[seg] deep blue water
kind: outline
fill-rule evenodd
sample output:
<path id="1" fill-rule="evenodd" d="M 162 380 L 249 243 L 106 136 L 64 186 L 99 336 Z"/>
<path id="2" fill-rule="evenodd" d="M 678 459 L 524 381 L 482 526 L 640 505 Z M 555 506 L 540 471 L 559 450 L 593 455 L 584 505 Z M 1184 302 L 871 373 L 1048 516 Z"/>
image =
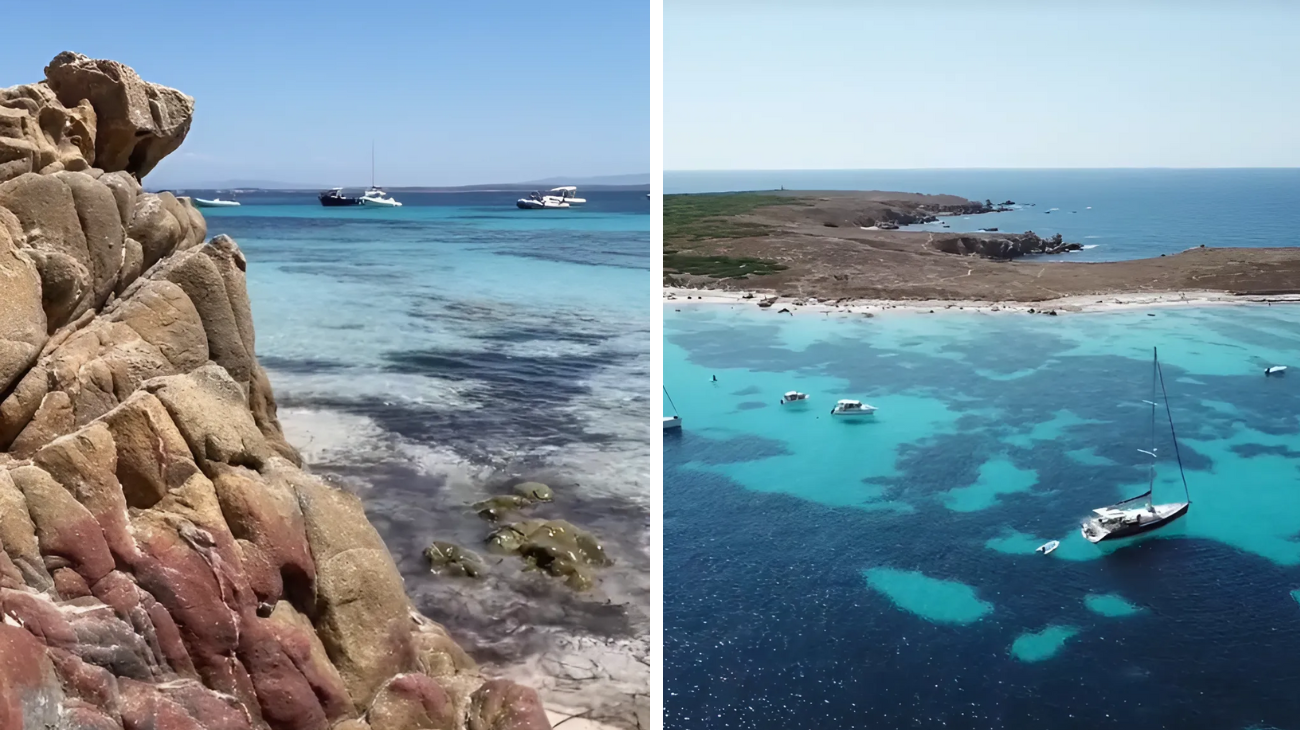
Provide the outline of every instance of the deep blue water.
<path id="1" fill-rule="evenodd" d="M 872 319 L 817 315 L 782 317 L 740 306 L 675 303 L 665 307 L 665 382 L 685 429 L 664 439 L 664 627 L 666 728 L 1187 728 L 1300 728 L 1300 457 L 1300 380 L 1262 377 L 1267 363 L 1300 364 L 1300 308 L 1233 306 L 1073 315 L 1062 319 L 1010 313 L 881 314 Z M 1100 550 L 1078 536 L 1078 519 L 1092 509 L 1145 490 L 1150 421 L 1151 346 L 1158 345 L 1194 505 L 1186 518 L 1150 536 Z M 1181 499 L 1182 485 L 1161 423 L 1156 501 Z M 880 408 L 874 419 L 856 424 L 831 419 L 827 411 L 837 398 L 859 398 Z M 812 395 L 803 410 L 778 405 L 780 394 L 794 388 Z M 1063 542 L 1051 557 L 1033 553 L 1048 538 Z"/>
<path id="2" fill-rule="evenodd" d="M 1140 258 L 1169 254 L 1197 246 L 1221 247 L 1300 246 L 1300 169 L 1210 169 L 976 170 L 846 170 L 808 171 L 665 172 L 665 193 L 712 192 L 785 188 L 803 190 L 882 190 L 956 195 L 972 199 L 1035 204 L 1009 212 L 947 219 L 948 230 L 936 224 L 915 227 L 920 230 L 972 231 L 992 226 L 1009 233 L 1031 230 L 1047 238 L 1059 232 L 1067 240 L 1094 247 L 1053 260 L 1101 261 Z"/>
<path id="3" fill-rule="evenodd" d="M 588 204 L 571 210 L 524 211 L 513 206 L 520 193 L 436 194 L 394 193 L 404 208 L 323 208 L 312 194 L 258 193 L 240 195 L 241 208 L 203 208 L 211 235 L 230 234 L 244 250 L 260 360 L 269 371 L 287 435 L 314 469 L 358 492 L 404 574 L 410 594 L 425 614 L 447 625 L 480 660 L 504 668 L 549 652 L 566 657 L 560 638 L 594 635 L 604 639 L 645 637 L 648 606 L 649 350 L 651 285 L 648 201 L 644 192 L 587 191 Z M 536 516 L 567 519 L 598 534 L 617 562 L 593 592 L 578 596 L 537 572 L 523 573 L 515 560 L 478 582 L 431 576 L 420 552 L 433 540 L 449 540 L 480 551 L 490 528 L 468 506 L 524 478 L 551 483 L 558 497 Z"/>

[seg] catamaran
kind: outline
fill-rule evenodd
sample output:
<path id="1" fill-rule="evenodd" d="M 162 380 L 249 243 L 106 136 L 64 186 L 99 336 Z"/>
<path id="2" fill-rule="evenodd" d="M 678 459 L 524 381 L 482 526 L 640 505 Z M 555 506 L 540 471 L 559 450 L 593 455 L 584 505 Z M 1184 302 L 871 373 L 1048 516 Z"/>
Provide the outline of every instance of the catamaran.
<path id="1" fill-rule="evenodd" d="M 790 391 L 785 393 L 780 401 L 782 405 L 798 404 L 802 405 L 808 403 L 808 394 L 796 391 Z"/>
<path id="2" fill-rule="evenodd" d="M 1132 536 L 1162 527 L 1186 514 L 1190 507 L 1190 495 L 1179 451 L 1170 408 L 1157 353 L 1153 347 L 1153 367 L 1152 400 L 1143 401 L 1151 407 L 1151 434 L 1152 441 L 1150 450 L 1138 449 L 1140 453 L 1150 457 L 1148 490 L 1142 494 L 1122 501 L 1114 505 L 1093 510 L 1092 514 L 1081 523 L 1081 532 L 1083 537 L 1093 543 Z M 1164 403 L 1186 499 L 1181 502 L 1154 504 L 1152 499 L 1157 453 L 1155 442 L 1155 426 L 1157 405 L 1155 391 L 1158 384 Z"/>
<path id="3" fill-rule="evenodd" d="M 670 396 L 664 386 L 664 393 L 668 401 L 674 412 L 674 416 L 663 416 L 663 429 L 666 431 L 676 429 L 681 429 L 682 421 L 681 417 L 679 416 Z"/>

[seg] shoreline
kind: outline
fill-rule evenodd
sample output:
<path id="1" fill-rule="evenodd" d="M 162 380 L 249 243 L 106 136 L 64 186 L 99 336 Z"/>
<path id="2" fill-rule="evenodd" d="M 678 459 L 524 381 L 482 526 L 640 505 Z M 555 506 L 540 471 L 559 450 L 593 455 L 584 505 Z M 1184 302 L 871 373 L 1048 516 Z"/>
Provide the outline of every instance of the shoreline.
<path id="1" fill-rule="evenodd" d="M 864 314 L 873 316 L 884 313 L 919 314 L 954 312 L 1045 314 L 1052 315 L 1098 313 L 1172 307 L 1201 306 L 1218 306 L 1242 304 L 1300 304 L 1300 295 L 1236 295 L 1215 291 L 1181 291 L 1150 293 L 1127 293 L 1096 295 L 1077 295 L 1035 302 L 961 300 L 845 299 L 822 301 L 815 298 L 781 296 L 769 290 L 736 291 L 664 286 L 661 295 L 661 304 L 688 305 L 747 305 L 763 311 L 757 306 L 760 301 L 773 301 L 772 306 L 765 310 L 776 314 L 787 308 L 791 313 L 810 312 L 845 315 Z"/>

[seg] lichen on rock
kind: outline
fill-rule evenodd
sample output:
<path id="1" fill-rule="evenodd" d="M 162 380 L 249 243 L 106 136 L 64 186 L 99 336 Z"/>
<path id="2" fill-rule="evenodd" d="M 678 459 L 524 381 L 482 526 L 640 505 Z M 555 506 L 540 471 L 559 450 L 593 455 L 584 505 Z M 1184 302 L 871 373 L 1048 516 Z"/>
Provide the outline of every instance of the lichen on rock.
<path id="1" fill-rule="evenodd" d="M 311 730 L 334 728 L 531 730 L 550 726 L 533 690 L 502 680 L 488 680 L 442 627 L 414 611 L 394 562 L 357 499 L 309 474 L 281 431 L 270 383 L 257 361 L 242 251 L 225 235 L 207 240 L 207 223 L 187 198 L 145 192 L 138 181 L 182 142 L 192 123 L 194 100 L 176 90 L 148 83 L 119 63 L 63 52 L 48 65 L 45 81 L 0 90 L 0 728 Z"/>

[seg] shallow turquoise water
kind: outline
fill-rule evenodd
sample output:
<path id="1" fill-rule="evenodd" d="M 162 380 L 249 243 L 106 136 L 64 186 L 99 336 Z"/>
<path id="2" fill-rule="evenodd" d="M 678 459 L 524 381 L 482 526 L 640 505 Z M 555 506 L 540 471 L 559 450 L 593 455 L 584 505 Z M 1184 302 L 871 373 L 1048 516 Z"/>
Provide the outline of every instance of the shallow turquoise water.
<path id="1" fill-rule="evenodd" d="M 204 209 L 210 235 L 230 234 L 246 253 L 248 286 L 257 330 L 257 352 L 272 381 L 286 433 L 312 467 L 360 494 L 371 519 L 393 553 L 415 604 L 485 662 L 508 664 L 545 654 L 574 662 L 608 660 L 587 650 L 610 638 L 646 642 L 649 604 L 649 335 L 650 331 L 649 204 L 643 192 L 595 191 L 585 207 L 569 211 L 524 211 L 513 206 L 518 193 L 398 194 L 399 209 L 323 208 L 310 193 L 241 194 L 241 207 Z M 477 583 L 431 575 L 421 553 L 434 540 L 448 540 L 478 551 L 491 528 L 468 506 L 525 478 L 551 483 L 558 499 L 534 512 L 537 517 L 567 519 L 599 536 L 616 561 L 591 592 L 581 595 L 509 561 Z M 501 620 L 518 612 L 531 614 L 525 629 Z"/>
<path id="2" fill-rule="evenodd" d="M 1300 726 L 1300 702 L 1274 680 L 1300 653 L 1300 489 L 1300 380 L 1263 377 L 1266 365 L 1300 363 L 1300 307 L 1226 306 L 1042 317 L 1013 313 L 885 313 L 872 318 L 816 314 L 779 317 L 742 305 L 665 306 L 665 384 L 683 420 L 683 433 L 665 436 L 665 576 L 687 575 L 664 592 L 669 727 L 692 727 L 708 716 L 716 727 L 850 726 L 868 716 L 888 727 L 905 721 L 953 727 L 1068 727 L 1075 723 L 1116 726 L 1138 706 L 1152 727 Z M 1077 522 L 1090 510 L 1145 491 L 1150 444 L 1151 348 L 1158 345 L 1193 502 L 1189 515 L 1156 533 L 1101 549 L 1082 539 Z M 1166 424 L 1159 427 L 1156 501 L 1178 501 L 1183 493 Z M 880 408 L 875 417 L 851 424 L 830 417 L 829 408 L 839 398 L 857 398 Z M 779 395 L 792 388 L 811 394 L 805 406 L 780 406 Z M 736 677 L 726 690 L 706 691 L 705 676 Z M 1050 538 L 1062 543 L 1050 557 L 1033 551 Z"/>

